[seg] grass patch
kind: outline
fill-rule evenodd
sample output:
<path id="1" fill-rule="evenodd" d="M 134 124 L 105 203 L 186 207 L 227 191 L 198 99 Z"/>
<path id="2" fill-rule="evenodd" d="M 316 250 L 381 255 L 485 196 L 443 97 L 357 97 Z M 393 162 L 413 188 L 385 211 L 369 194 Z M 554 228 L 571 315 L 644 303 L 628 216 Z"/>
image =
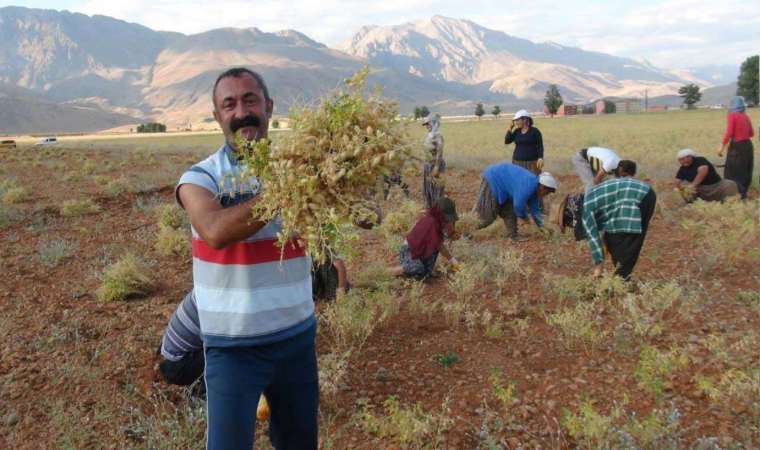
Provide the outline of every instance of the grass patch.
<path id="1" fill-rule="evenodd" d="M 64 240 L 53 240 L 55 241 L 41 242 L 38 246 L 38 260 L 41 265 L 49 268 L 53 268 L 59 265 L 64 260 L 72 256 L 78 250 L 78 245 Z"/>
<path id="2" fill-rule="evenodd" d="M 81 200 L 67 200 L 63 202 L 60 208 L 60 212 L 63 217 L 77 217 L 91 214 L 95 214 L 101 211 L 101 207 L 89 199 L 83 199 Z"/>

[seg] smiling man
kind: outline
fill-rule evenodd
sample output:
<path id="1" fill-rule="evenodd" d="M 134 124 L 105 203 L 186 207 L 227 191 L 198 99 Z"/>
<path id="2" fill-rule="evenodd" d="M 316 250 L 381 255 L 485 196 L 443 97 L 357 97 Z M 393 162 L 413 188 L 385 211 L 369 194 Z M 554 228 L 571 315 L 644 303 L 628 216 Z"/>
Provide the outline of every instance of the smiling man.
<path id="1" fill-rule="evenodd" d="M 276 449 L 317 449 L 318 380 L 315 347 L 316 322 L 311 292 L 310 260 L 295 242 L 288 244 L 283 253 L 277 245 L 277 234 L 281 228 L 278 222 L 263 222 L 252 217 L 251 209 L 262 188 L 256 178 L 242 179 L 241 160 L 234 143 L 237 131 L 250 140 L 266 138 L 273 105 L 265 82 L 259 74 L 244 68 L 233 68 L 219 75 L 213 90 L 214 117 L 223 130 L 226 142 L 219 150 L 183 174 L 176 188 L 177 201 L 187 212 L 192 228 L 193 273 L 194 291 L 206 360 L 205 375 L 208 403 L 207 449 L 216 450 L 251 449 L 253 445 L 257 403 L 263 391 L 271 405 L 270 438 Z"/>

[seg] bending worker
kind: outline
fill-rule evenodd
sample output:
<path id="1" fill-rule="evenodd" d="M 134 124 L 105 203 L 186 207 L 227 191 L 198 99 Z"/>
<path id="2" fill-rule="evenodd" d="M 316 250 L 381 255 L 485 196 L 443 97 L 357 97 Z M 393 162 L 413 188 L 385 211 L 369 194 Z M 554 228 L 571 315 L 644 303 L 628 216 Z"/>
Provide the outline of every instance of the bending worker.
<path id="1" fill-rule="evenodd" d="M 620 162 L 617 172 L 619 178 L 607 181 L 591 188 L 585 195 L 583 209 L 583 223 L 588 239 L 592 258 L 595 265 L 594 276 L 601 276 L 604 259 L 603 242 L 608 249 L 615 267 L 615 274 L 628 281 L 642 249 L 649 223 L 654 213 L 656 202 L 656 194 L 648 184 L 632 178 L 636 173 L 636 162 L 625 160 Z M 603 232 L 603 239 L 599 236 Z"/>
<path id="2" fill-rule="evenodd" d="M 613 150 L 601 147 L 590 147 L 581 150 L 573 156 L 572 160 L 575 170 L 582 182 L 586 191 L 603 181 L 607 175 L 614 173 L 621 159 Z"/>
<path id="3" fill-rule="evenodd" d="M 546 171 L 538 176 L 523 168 L 513 164 L 503 162 L 486 167 L 482 174 L 479 197 L 475 207 L 480 219 L 479 229 L 485 228 L 495 221 L 497 217 L 501 217 L 507 229 L 507 236 L 514 241 L 521 239 L 518 234 L 517 217 L 528 221 L 527 212 L 528 208 L 535 223 L 539 228 L 543 228 L 544 224 L 539 200 L 547 195 L 555 192 L 558 184 L 554 177 Z"/>

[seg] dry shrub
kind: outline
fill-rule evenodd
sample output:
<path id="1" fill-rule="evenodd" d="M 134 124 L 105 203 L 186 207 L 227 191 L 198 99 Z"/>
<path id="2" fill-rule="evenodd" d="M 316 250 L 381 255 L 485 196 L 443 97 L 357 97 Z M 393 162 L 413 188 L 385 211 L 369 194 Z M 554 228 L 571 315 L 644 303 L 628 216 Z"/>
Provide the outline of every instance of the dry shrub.
<path id="1" fill-rule="evenodd" d="M 163 227 L 174 228 L 183 228 L 188 225 L 185 213 L 184 212 L 181 207 L 174 203 L 169 203 L 156 206 L 153 210 L 153 212 L 159 225 Z"/>
<path id="2" fill-rule="evenodd" d="M 109 301 L 124 300 L 130 297 L 144 295 L 150 292 L 153 286 L 153 283 L 149 275 L 149 269 L 145 263 L 141 261 L 131 253 L 127 253 L 118 261 L 107 268 L 103 275 L 102 282 L 96 293 L 98 299 L 102 301 Z"/>
<path id="3" fill-rule="evenodd" d="M 361 406 L 361 410 L 355 414 L 353 419 L 364 431 L 390 441 L 401 445 L 405 448 L 424 449 L 440 448 L 445 442 L 444 434 L 453 424 L 447 398 L 442 405 L 439 412 L 425 411 L 420 403 L 408 406 L 403 406 L 396 396 L 390 396 L 383 404 L 383 413 L 377 414 L 365 401 Z"/>
<path id="4" fill-rule="evenodd" d="M 480 220 L 475 212 L 469 211 L 464 213 L 460 214 L 459 219 L 456 223 L 456 230 L 459 234 L 467 236 L 468 235 L 472 235 L 477 230 L 480 223 Z"/>
<path id="5" fill-rule="evenodd" d="M 419 203 L 413 200 L 406 200 L 396 208 L 387 213 L 378 229 L 382 236 L 385 238 L 386 244 L 392 251 L 397 252 L 402 245 L 406 236 L 424 211 L 424 207 Z"/>
<path id="6" fill-rule="evenodd" d="M 172 256 L 189 257 L 192 251 L 189 235 L 186 230 L 160 225 L 156 238 L 156 242 L 155 247 L 159 254 L 166 257 Z"/>
<path id="7" fill-rule="evenodd" d="M 405 125 L 398 120 L 397 105 L 381 98 L 378 92 L 365 96 L 363 87 L 370 69 L 366 68 L 347 80 L 345 86 L 326 97 L 314 108 L 291 108 L 290 121 L 293 130 L 278 142 L 274 150 L 268 141 L 248 142 L 239 139 L 235 146 L 243 150 L 246 160 L 243 180 L 255 175 L 265 187 L 264 194 L 254 206 L 254 216 L 266 221 L 279 217 L 283 227 L 279 242 L 284 246 L 291 236 L 298 235 L 300 243 L 306 246 L 310 255 L 319 263 L 336 255 L 336 246 L 345 239 L 345 225 L 376 222 L 375 206 L 369 194 L 383 176 L 400 169 L 409 153 L 409 148 Z"/>
<path id="8" fill-rule="evenodd" d="M 607 338 L 608 332 L 602 328 L 602 322 L 598 310 L 599 309 L 596 301 L 589 302 L 579 302 L 575 306 L 565 308 L 559 312 L 547 316 L 547 323 L 557 329 L 563 338 L 563 344 L 570 349 L 574 348 L 579 344 L 587 354 L 592 351 Z"/>
<path id="9" fill-rule="evenodd" d="M 703 251 L 705 264 L 704 269 L 709 271 L 715 263 L 719 262 L 736 267 L 743 260 L 752 256 L 753 245 L 747 245 L 760 239 L 760 200 L 742 201 L 736 196 L 724 202 L 708 202 L 698 201 L 683 209 L 685 218 L 681 219 L 681 227 L 694 234 L 694 241 L 700 244 L 696 247 Z"/>
<path id="10" fill-rule="evenodd" d="M 333 352 L 340 354 L 361 349 L 368 338 L 386 315 L 381 305 L 387 304 L 379 298 L 383 295 L 367 290 L 353 289 L 338 301 L 332 302 L 323 310 L 320 322 L 331 339 Z"/>
<path id="11" fill-rule="evenodd" d="M 5 191 L 2 196 L 3 203 L 8 205 L 13 204 L 20 203 L 26 200 L 28 196 L 28 193 L 26 189 L 22 187 L 13 187 Z"/>
<path id="12" fill-rule="evenodd" d="M 320 402 L 331 401 L 336 400 L 336 396 L 343 385 L 344 380 L 347 373 L 349 359 L 351 355 L 351 349 L 342 353 L 333 352 L 319 356 L 319 360 Z"/>
<path id="13" fill-rule="evenodd" d="M 666 314 L 679 304 L 684 293 L 676 282 L 672 281 L 664 284 L 650 283 L 642 285 L 639 293 L 629 294 L 622 299 L 621 306 L 622 321 L 627 324 L 637 336 L 644 338 L 654 338 L 661 335 L 664 331 L 665 319 Z"/>
<path id="14" fill-rule="evenodd" d="M 83 199 L 81 200 L 67 200 L 62 203 L 60 210 L 61 215 L 65 217 L 74 217 L 97 213 L 102 209 L 90 199 Z"/>

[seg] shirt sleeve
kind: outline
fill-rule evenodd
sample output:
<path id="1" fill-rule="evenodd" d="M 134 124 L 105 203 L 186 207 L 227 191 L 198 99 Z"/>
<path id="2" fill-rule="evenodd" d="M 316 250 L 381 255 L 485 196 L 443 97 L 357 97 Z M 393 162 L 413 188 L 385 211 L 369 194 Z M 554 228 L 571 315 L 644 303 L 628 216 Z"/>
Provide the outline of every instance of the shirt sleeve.
<path id="1" fill-rule="evenodd" d="M 583 224 L 587 235 L 591 254 L 594 264 L 599 264 L 603 262 L 603 252 L 601 240 L 594 212 L 595 208 L 593 202 L 584 202 L 583 215 Z"/>
<path id="2" fill-rule="evenodd" d="M 732 113 L 728 115 L 726 131 L 723 140 L 723 146 L 729 143 L 735 132 L 736 122 L 736 115 Z"/>
<path id="3" fill-rule="evenodd" d="M 540 203 L 537 194 L 533 194 L 528 201 L 528 205 L 529 207 L 534 221 L 539 228 L 543 228 L 544 224 L 542 214 L 540 207 Z"/>
<path id="4" fill-rule="evenodd" d="M 161 351 L 162 356 L 171 361 L 178 361 L 188 353 L 201 350 L 203 347 L 196 303 L 194 293 L 190 291 L 180 304 L 172 316 L 166 330 L 162 340 Z"/>
<path id="5" fill-rule="evenodd" d="M 529 197 L 527 193 L 523 183 L 512 183 L 517 184 L 513 198 L 513 209 L 516 216 L 522 219 L 527 218 L 527 213 L 526 208 Z"/>
<path id="6" fill-rule="evenodd" d="M 513 143 L 515 139 L 515 131 L 508 131 L 505 136 L 505 145 Z"/>
<path id="7" fill-rule="evenodd" d="M 181 177 L 175 189 L 175 197 L 178 204 L 184 208 L 178 195 L 180 187 L 185 184 L 193 184 L 204 188 L 216 195 L 219 193 L 219 187 L 214 177 L 206 170 L 196 165 L 187 170 Z"/>
<path id="8" fill-rule="evenodd" d="M 538 159 L 543 159 L 544 155 L 544 149 L 542 135 L 540 131 L 538 129 L 534 128 L 536 135 L 536 146 Z"/>

